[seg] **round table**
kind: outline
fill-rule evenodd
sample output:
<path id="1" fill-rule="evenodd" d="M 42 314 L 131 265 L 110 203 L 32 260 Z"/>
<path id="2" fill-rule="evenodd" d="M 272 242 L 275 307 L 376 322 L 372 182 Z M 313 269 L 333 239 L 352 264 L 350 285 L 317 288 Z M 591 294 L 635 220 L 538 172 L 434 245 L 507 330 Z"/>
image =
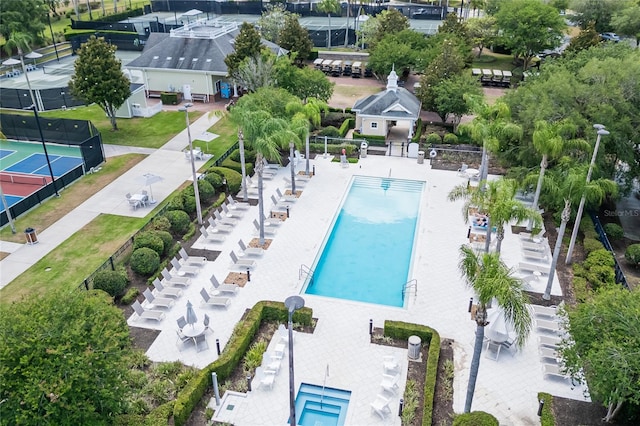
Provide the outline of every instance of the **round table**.
<path id="1" fill-rule="evenodd" d="M 187 325 L 182 329 L 182 333 L 186 336 L 192 338 L 200 335 L 205 331 L 205 327 L 204 324 L 198 323 L 191 325 Z"/>

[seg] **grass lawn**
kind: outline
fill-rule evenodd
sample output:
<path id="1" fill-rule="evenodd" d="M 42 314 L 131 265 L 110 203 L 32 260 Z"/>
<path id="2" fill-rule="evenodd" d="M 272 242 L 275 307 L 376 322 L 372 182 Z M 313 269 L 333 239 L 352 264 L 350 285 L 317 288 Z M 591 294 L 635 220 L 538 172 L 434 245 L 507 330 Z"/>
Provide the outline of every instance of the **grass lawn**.
<path id="1" fill-rule="evenodd" d="M 487 49 L 483 49 L 483 54 L 479 57 L 474 57 L 472 64 L 472 68 L 484 68 L 504 70 L 512 71 L 516 67 L 513 63 L 513 56 L 511 55 L 500 54 L 494 53 Z"/>
<path id="2" fill-rule="evenodd" d="M 32 293 L 60 289 L 74 291 L 82 281 L 100 266 L 129 238 L 146 222 L 147 218 L 133 218 L 111 215 L 100 215 L 90 223 L 81 229 L 5 287 L 0 292 L 0 299 L 4 304 L 16 301 Z"/>
<path id="3" fill-rule="evenodd" d="M 219 135 L 219 136 L 207 144 L 205 141 L 197 140 L 193 140 L 194 147 L 198 147 L 203 151 L 214 155 L 213 159 L 214 161 L 227 151 L 231 146 L 237 142 L 237 127 L 233 124 L 231 122 L 227 116 L 223 116 L 220 120 L 211 127 L 208 131 L 215 134 Z"/>
<path id="4" fill-rule="evenodd" d="M 88 198 L 102 189 L 118 177 L 144 159 L 146 155 L 136 154 L 128 154 L 112 158 L 104 164 L 100 172 L 86 175 L 62 191 L 59 198 L 53 197 L 47 200 L 43 204 L 24 214 L 15 220 L 17 234 L 12 234 L 10 227 L 6 226 L 0 230 L 0 240 L 22 243 L 26 240 L 22 231 L 28 227 L 32 227 L 40 233 L 44 230 L 81 204 Z"/>
<path id="5" fill-rule="evenodd" d="M 76 107 L 65 111 L 61 110 L 42 112 L 41 116 L 49 118 L 62 118 L 84 120 L 90 120 L 101 133 L 103 143 L 108 144 L 143 147 L 148 148 L 159 148 L 186 128 L 184 113 L 179 111 L 161 112 L 149 118 L 142 118 L 138 117 L 129 119 L 122 118 L 117 119 L 118 131 L 112 131 L 110 122 L 103 111 L 96 104 L 85 107 Z M 191 123 L 201 116 L 203 112 L 195 111 L 190 111 L 189 116 Z"/>

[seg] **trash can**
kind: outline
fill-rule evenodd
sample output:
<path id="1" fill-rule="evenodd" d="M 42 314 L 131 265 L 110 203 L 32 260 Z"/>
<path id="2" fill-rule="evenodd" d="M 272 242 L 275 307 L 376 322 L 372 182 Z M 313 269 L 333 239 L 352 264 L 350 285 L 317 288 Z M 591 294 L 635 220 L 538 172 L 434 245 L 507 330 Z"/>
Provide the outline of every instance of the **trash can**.
<path id="1" fill-rule="evenodd" d="M 34 244 L 38 243 L 38 238 L 35 229 L 34 229 L 30 227 L 25 229 L 25 233 L 27 244 Z"/>
<path id="2" fill-rule="evenodd" d="M 418 151 L 417 163 L 419 164 L 423 164 L 424 163 L 425 153 L 424 151 Z"/>
<path id="3" fill-rule="evenodd" d="M 408 358 L 412 360 L 416 360 L 420 359 L 420 355 L 421 341 L 420 337 L 413 335 L 408 338 Z"/>
<path id="4" fill-rule="evenodd" d="M 367 153 L 368 145 L 366 142 L 362 142 L 361 144 L 360 151 L 360 158 L 365 158 L 367 157 Z"/>

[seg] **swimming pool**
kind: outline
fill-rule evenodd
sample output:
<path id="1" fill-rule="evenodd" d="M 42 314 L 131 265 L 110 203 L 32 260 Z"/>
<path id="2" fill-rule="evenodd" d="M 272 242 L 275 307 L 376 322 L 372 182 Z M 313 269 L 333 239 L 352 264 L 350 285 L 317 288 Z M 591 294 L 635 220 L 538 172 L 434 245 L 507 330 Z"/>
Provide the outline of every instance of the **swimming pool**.
<path id="1" fill-rule="evenodd" d="M 355 176 L 318 258 L 312 268 L 314 272 L 307 280 L 304 293 L 398 307 L 404 306 L 403 287 L 411 279 L 409 275 L 422 194 L 424 189 L 424 181 L 359 176 Z"/>
<path id="2" fill-rule="evenodd" d="M 296 413 L 296 424 L 303 426 L 339 426 L 344 425 L 350 398 L 351 392 L 344 390 L 314 385 L 305 383 L 301 383 L 296 399 L 295 405 Z"/>

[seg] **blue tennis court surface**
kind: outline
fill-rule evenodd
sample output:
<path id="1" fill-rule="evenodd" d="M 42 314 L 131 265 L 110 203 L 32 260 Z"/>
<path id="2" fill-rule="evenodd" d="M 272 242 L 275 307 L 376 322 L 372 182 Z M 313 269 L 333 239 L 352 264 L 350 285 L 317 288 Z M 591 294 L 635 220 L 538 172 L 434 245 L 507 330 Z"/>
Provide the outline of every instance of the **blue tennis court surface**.
<path id="1" fill-rule="evenodd" d="M 12 154 L 17 151 L 11 150 L 0 149 L 0 159 L 4 158 Z"/>
<path id="2" fill-rule="evenodd" d="M 23 197 L 8 195 L 5 194 L 5 199 L 9 208 L 13 206 L 15 204 L 22 200 Z M 0 205 L 0 211 L 4 211 L 4 205 Z"/>
<path id="3" fill-rule="evenodd" d="M 5 169 L 6 171 L 41 175 L 49 175 L 49 172 L 45 155 L 40 153 L 35 153 Z M 83 163 L 82 159 L 78 157 L 74 157 L 53 155 L 49 155 L 49 158 L 54 176 L 58 177 L 63 175 Z"/>

